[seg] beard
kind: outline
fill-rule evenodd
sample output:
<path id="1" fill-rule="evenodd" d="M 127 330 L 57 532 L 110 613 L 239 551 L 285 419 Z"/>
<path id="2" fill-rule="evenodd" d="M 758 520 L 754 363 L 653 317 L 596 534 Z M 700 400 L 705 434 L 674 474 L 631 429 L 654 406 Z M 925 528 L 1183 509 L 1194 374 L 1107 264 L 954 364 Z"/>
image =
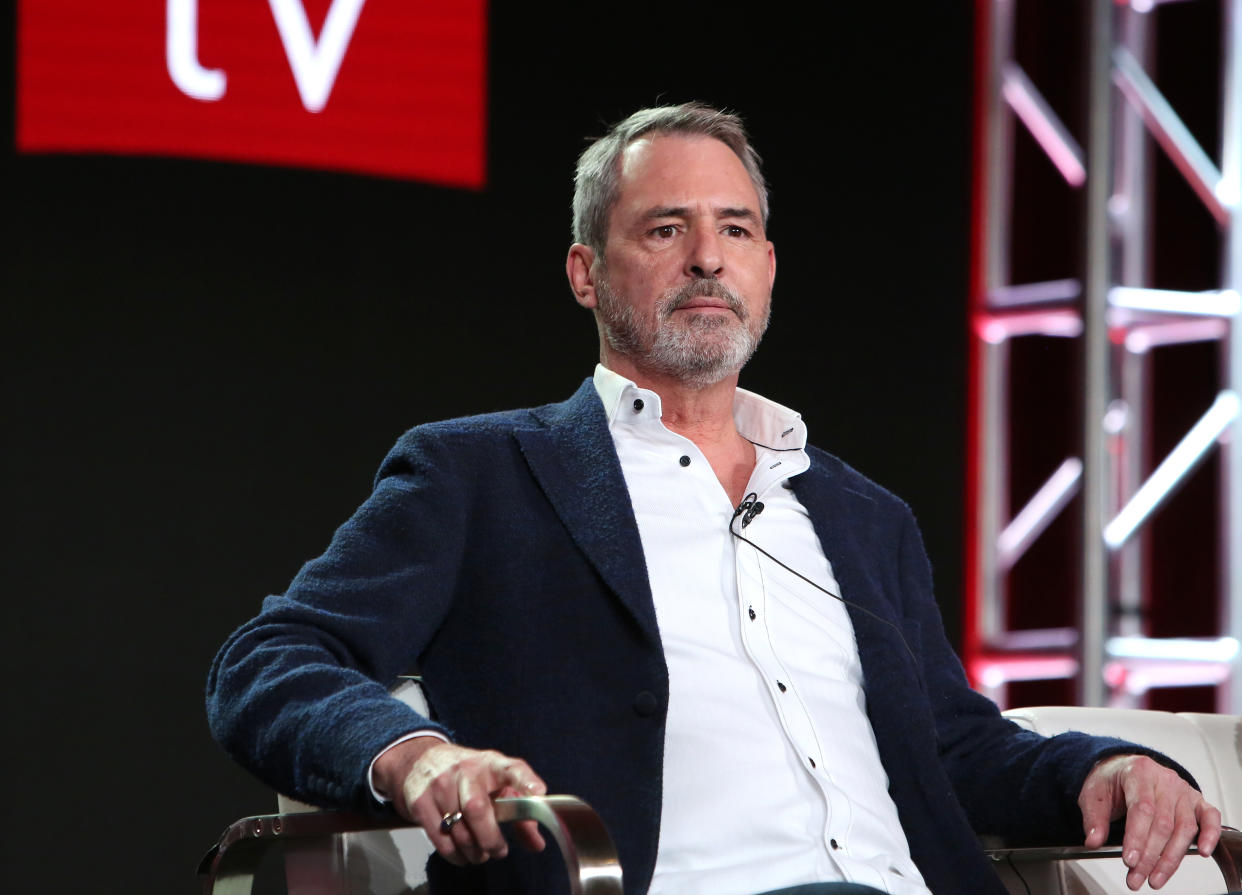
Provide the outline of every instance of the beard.
<path id="1" fill-rule="evenodd" d="M 769 322 L 770 300 L 764 305 L 761 316 L 752 317 L 740 295 L 717 279 L 700 279 L 668 290 L 655 301 L 651 318 L 641 318 L 633 305 L 613 292 L 605 271 L 598 271 L 596 279 L 599 324 L 604 338 L 612 349 L 633 359 L 645 368 L 674 378 L 696 388 L 710 386 L 739 371 L 754 353 Z M 673 313 L 695 298 L 717 297 L 725 302 L 733 315 L 694 314 L 683 320 L 674 320 Z"/>

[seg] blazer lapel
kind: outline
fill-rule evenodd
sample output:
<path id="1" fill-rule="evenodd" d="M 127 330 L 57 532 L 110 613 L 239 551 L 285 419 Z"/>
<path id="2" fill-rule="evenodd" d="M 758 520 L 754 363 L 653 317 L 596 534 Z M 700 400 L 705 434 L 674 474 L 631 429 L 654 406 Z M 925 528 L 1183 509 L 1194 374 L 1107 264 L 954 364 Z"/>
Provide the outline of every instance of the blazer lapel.
<path id="1" fill-rule="evenodd" d="M 630 499 L 601 402 L 589 378 L 567 402 L 536 408 L 532 412 L 546 428 L 518 430 L 515 435 L 533 474 L 576 543 L 647 634 L 658 644 L 659 636 L 642 546 Z"/>
<path id="2" fill-rule="evenodd" d="M 870 712 L 888 701 L 887 696 L 876 701 L 874 691 L 909 673 L 917 674 L 916 659 L 910 653 L 908 642 L 918 632 L 902 630 L 903 620 L 885 598 L 878 564 L 884 561 L 868 543 L 865 532 L 875 514 L 871 510 L 871 498 L 844 489 L 833 483 L 833 473 L 814 457 L 812 467 L 802 474 L 791 479 L 796 494 L 808 511 L 825 555 L 831 563 L 853 625 L 863 671 Z"/>

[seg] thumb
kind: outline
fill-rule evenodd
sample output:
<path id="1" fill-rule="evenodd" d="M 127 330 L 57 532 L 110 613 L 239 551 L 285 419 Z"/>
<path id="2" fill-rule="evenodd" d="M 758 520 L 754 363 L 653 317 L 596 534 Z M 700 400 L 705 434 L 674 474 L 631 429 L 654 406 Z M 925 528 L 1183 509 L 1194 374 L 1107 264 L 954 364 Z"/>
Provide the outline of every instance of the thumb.
<path id="1" fill-rule="evenodd" d="M 1082 816 L 1085 845 L 1089 848 L 1098 848 L 1106 842 L 1111 821 L 1126 814 L 1127 804 L 1125 781 L 1134 755 L 1120 754 L 1107 757 L 1097 763 L 1087 776 L 1079 795 L 1078 802 Z"/>
<path id="2" fill-rule="evenodd" d="M 1097 818 L 1090 815 L 1094 812 L 1083 811 L 1083 827 L 1085 835 L 1084 846 L 1090 849 L 1099 848 L 1105 844 L 1110 826 L 1103 812 L 1099 810 Z"/>
<path id="3" fill-rule="evenodd" d="M 1079 800 L 1084 836 L 1084 845 L 1088 848 L 1099 848 L 1106 842 L 1112 817 L 1113 800 L 1106 785 L 1102 785 L 1097 781 L 1090 781 L 1084 787 Z"/>

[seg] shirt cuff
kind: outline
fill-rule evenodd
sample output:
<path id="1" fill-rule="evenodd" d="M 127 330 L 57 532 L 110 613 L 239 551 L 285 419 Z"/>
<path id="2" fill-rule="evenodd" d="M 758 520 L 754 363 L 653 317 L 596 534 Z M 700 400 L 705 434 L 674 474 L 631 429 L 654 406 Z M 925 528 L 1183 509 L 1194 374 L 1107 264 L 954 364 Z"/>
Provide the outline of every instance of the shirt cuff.
<path id="1" fill-rule="evenodd" d="M 367 777 L 368 786 L 372 796 L 379 804 L 388 804 L 391 800 L 378 792 L 375 785 L 374 776 L 375 764 L 382 755 L 401 744 L 419 737 L 429 737 L 437 739 L 443 742 L 451 742 L 449 738 L 438 732 L 430 730 L 422 730 L 409 733 L 390 743 L 373 758 L 368 768 Z"/>

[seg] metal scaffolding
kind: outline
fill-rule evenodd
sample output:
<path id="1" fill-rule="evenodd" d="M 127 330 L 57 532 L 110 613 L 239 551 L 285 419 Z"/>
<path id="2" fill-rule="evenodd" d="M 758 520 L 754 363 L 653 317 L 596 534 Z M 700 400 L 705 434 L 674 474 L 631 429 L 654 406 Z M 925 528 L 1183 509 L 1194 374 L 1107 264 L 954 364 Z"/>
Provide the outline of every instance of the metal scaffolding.
<path id="1" fill-rule="evenodd" d="M 1138 704 L 1153 687 L 1214 686 L 1219 709 L 1242 712 L 1239 648 L 1242 639 L 1242 426 L 1237 388 L 1242 382 L 1242 222 L 1237 221 L 1242 167 L 1242 0 L 1183 0 L 1220 5 L 1220 166 L 1202 148 L 1150 78 L 1157 0 L 1091 0 L 1081 89 L 1086 101 L 1085 152 L 1016 60 L 1015 47 L 1016 0 L 977 0 L 976 156 L 967 569 L 964 658 L 975 685 L 1001 703 L 1011 681 L 1073 679 L 1082 704 Z M 1221 517 L 1208 527 L 1221 538 L 1217 637 L 1171 638 L 1150 630 L 1143 611 L 1149 602 L 1178 597 L 1156 592 L 1144 578 L 1152 547 L 1145 525 L 1218 443 L 1222 445 Z M 1018 512 L 1010 514 L 1011 450 L 1011 346 L 1020 335 L 1074 341 L 1082 361 L 1081 394 L 1059 396 L 1081 407 L 1081 454 L 1064 458 Z M 1082 260 L 1065 259 L 1067 278 L 1033 283 L 1012 283 L 1014 121 L 1023 124 L 1070 190 L 1081 193 L 1082 221 L 1061 222 L 1080 229 Z M 1157 288 L 1151 274 L 1162 247 L 1153 239 L 1152 148 L 1165 152 L 1215 222 L 1220 238 L 1219 288 L 1196 292 Z M 1081 555 L 1075 558 L 1081 578 L 1075 626 L 1016 631 L 1009 623 L 1007 591 L 1014 565 L 1057 517 L 1073 505 L 1081 509 Z M 1152 466 L 1151 352 L 1156 347 L 1207 341 L 1219 343 L 1218 394 L 1172 451 Z"/>

